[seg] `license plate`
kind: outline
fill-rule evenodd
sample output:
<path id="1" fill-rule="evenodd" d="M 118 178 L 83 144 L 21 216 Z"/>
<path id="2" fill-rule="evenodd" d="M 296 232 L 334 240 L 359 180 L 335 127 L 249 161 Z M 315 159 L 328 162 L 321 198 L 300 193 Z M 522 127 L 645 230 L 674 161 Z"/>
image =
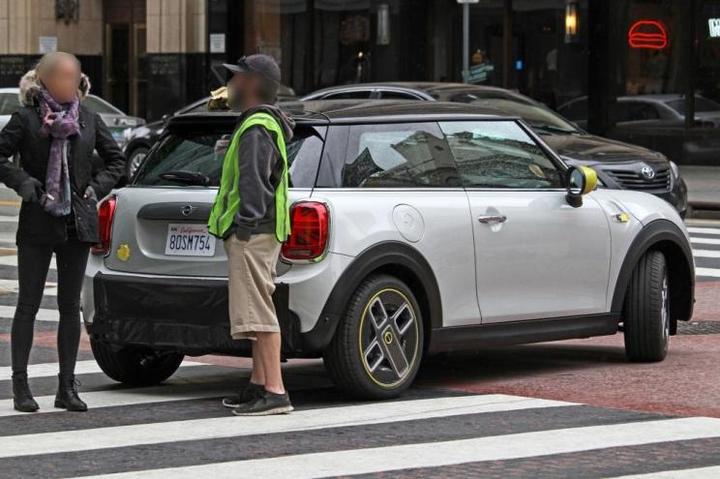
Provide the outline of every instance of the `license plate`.
<path id="1" fill-rule="evenodd" d="M 165 255 L 184 256 L 205 256 L 210 257 L 214 256 L 216 243 L 215 238 L 208 233 L 207 226 L 202 224 L 169 224 L 165 250 Z"/>

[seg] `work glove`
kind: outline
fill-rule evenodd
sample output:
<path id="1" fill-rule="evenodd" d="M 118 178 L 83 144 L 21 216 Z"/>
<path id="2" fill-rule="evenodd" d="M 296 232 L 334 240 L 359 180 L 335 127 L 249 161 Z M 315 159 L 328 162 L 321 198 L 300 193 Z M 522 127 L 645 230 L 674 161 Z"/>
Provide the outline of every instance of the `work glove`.
<path id="1" fill-rule="evenodd" d="M 42 195 L 43 184 L 35 178 L 30 177 L 22 183 L 18 188 L 17 192 L 24 202 L 39 202 L 40 198 Z"/>

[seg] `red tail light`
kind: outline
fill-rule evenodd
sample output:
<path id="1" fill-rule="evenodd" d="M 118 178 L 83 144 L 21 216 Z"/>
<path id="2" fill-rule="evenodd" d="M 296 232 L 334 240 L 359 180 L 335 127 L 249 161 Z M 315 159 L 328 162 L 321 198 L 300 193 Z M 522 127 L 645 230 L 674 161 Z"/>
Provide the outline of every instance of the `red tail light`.
<path id="1" fill-rule="evenodd" d="M 116 196 L 109 196 L 101 202 L 98 208 L 98 226 L 100 242 L 92 247 L 92 253 L 98 255 L 102 254 L 104 255 L 108 254 L 110 250 L 112 231 L 112 225 L 116 207 Z"/>
<path id="2" fill-rule="evenodd" d="M 329 213 L 326 205 L 320 202 L 304 201 L 293 205 L 290 212 L 291 222 L 291 235 L 282 247 L 282 256 L 289 260 L 315 260 L 322 257 L 326 250 L 329 231 Z"/>

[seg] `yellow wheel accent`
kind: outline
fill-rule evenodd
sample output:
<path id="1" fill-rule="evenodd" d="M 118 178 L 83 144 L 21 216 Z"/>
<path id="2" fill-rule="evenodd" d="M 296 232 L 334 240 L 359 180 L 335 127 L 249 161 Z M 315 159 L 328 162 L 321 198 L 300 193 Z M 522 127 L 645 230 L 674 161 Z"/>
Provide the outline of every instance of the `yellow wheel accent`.
<path id="1" fill-rule="evenodd" d="M 393 292 L 402 298 L 408 306 L 413 317 L 412 327 L 414 328 L 415 345 L 414 343 L 413 354 L 406 371 L 412 371 L 417 360 L 419 348 L 418 340 L 419 338 L 419 329 L 418 321 L 413 304 L 402 292 L 394 288 L 385 288 L 374 294 L 368 301 L 361 315 L 358 331 L 358 353 L 360 357 L 360 361 L 367 375 L 374 383 L 383 388 L 389 389 L 396 386 L 406 379 L 406 375 L 393 382 L 387 383 L 378 380 L 370 370 L 363 355 L 364 350 L 362 342 L 362 337 L 367 316 L 370 308 L 382 293 Z M 382 340 L 388 345 L 396 340 L 394 335 L 389 331 L 385 331 L 382 335 Z M 399 337 L 396 341 L 400 341 Z"/>

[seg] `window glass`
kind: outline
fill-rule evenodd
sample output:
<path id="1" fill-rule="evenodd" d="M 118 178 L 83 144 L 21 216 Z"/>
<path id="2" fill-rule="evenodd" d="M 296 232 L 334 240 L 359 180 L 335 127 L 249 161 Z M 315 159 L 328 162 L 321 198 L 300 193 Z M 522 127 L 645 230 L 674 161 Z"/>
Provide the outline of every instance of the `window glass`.
<path id="1" fill-rule="evenodd" d="M 565 104 L 558 109 L 559 113 L 569 120 L 574 121 L 586 121 L 588 117 L 588 105 L 587 98 L 583 98 L 581 99 L 575 100 Z"/>
<path id="2" fill-rule="evenodd" d="M 397 91 L 381 91 L 381 99 L 390 100 L 416 100 L 421 99 L 417 95 L 410 93 L 403 92 Z"/>
<path id="3" fill-rule="evenodd" d="M 6 94 L 0 94 L 0 115 L 10 115 L 19 110 L 20 106 L 19 100 L 16 94 Z"/>
<path id="4" fill-rule="evenodd" d="M 441 122 L 440 126 L 455 159 L 461 180 L 466 187 L 497 188 L 559 188 L 563 186 L 560 172 L 555 165 L 529 135 L 515 121 L 458 121 L 456 122 Z"/>
<path id="5" fill-rule="evenodd" d="M 658 119 L 661 118 L 655 106 L 649 103 L 641 102 L 624 101 L 617 104 L 617 122 L 623 122 L 638 121 Z"/>
<path id="6" fill-rule="evenodd" d="M 443 138 L 435 123 L 413 124 L 360 125 L 351 127 L 347 160 L 342 173 L 342 186 L 347 187 L 399 187 L 453 187 L 460 186 L 456 168 L 447 144 Z"/>
<path id="7" fill-rule="evenodd" d="M 99 114 L 123 114 L 123 112 L 114 107 L 95 96 L 89 95 L 83 101 L 83 105 L 85 105 L 91 112 Z"/>
<path id="8" fill-rule="evenodd" d="M 349 91 L 333 93 L 330 93 L 324 96 L 323 95 L 323 99 L 333 100 L 340 99 L 369 99 L 372 91 L 366 90 L 360 90 L 358 91 Z"/>
<path id="9" fill-rule="evenodd" d="M 185 126 L 176 128 L 162 142 L 159 147 L 151 151 L 133 184 L 145 186 L 184 186 L 178 182 L 162 178 L 163 173 L 182 171 L 201 174 L 208 177 L 210 186 L 218 186 L 220 179 L 224 157 L 232 133 L 230 129 L 223 131 L 214 130 L 206 131 L 196 127 Z M 323 143 L 321 136 L 322 132 L 309 127 L 300 127 L 295 130 L 295 135 L 287 147 L 290 181 L 290 185 L 296 187 L 313 187 Z"/>

